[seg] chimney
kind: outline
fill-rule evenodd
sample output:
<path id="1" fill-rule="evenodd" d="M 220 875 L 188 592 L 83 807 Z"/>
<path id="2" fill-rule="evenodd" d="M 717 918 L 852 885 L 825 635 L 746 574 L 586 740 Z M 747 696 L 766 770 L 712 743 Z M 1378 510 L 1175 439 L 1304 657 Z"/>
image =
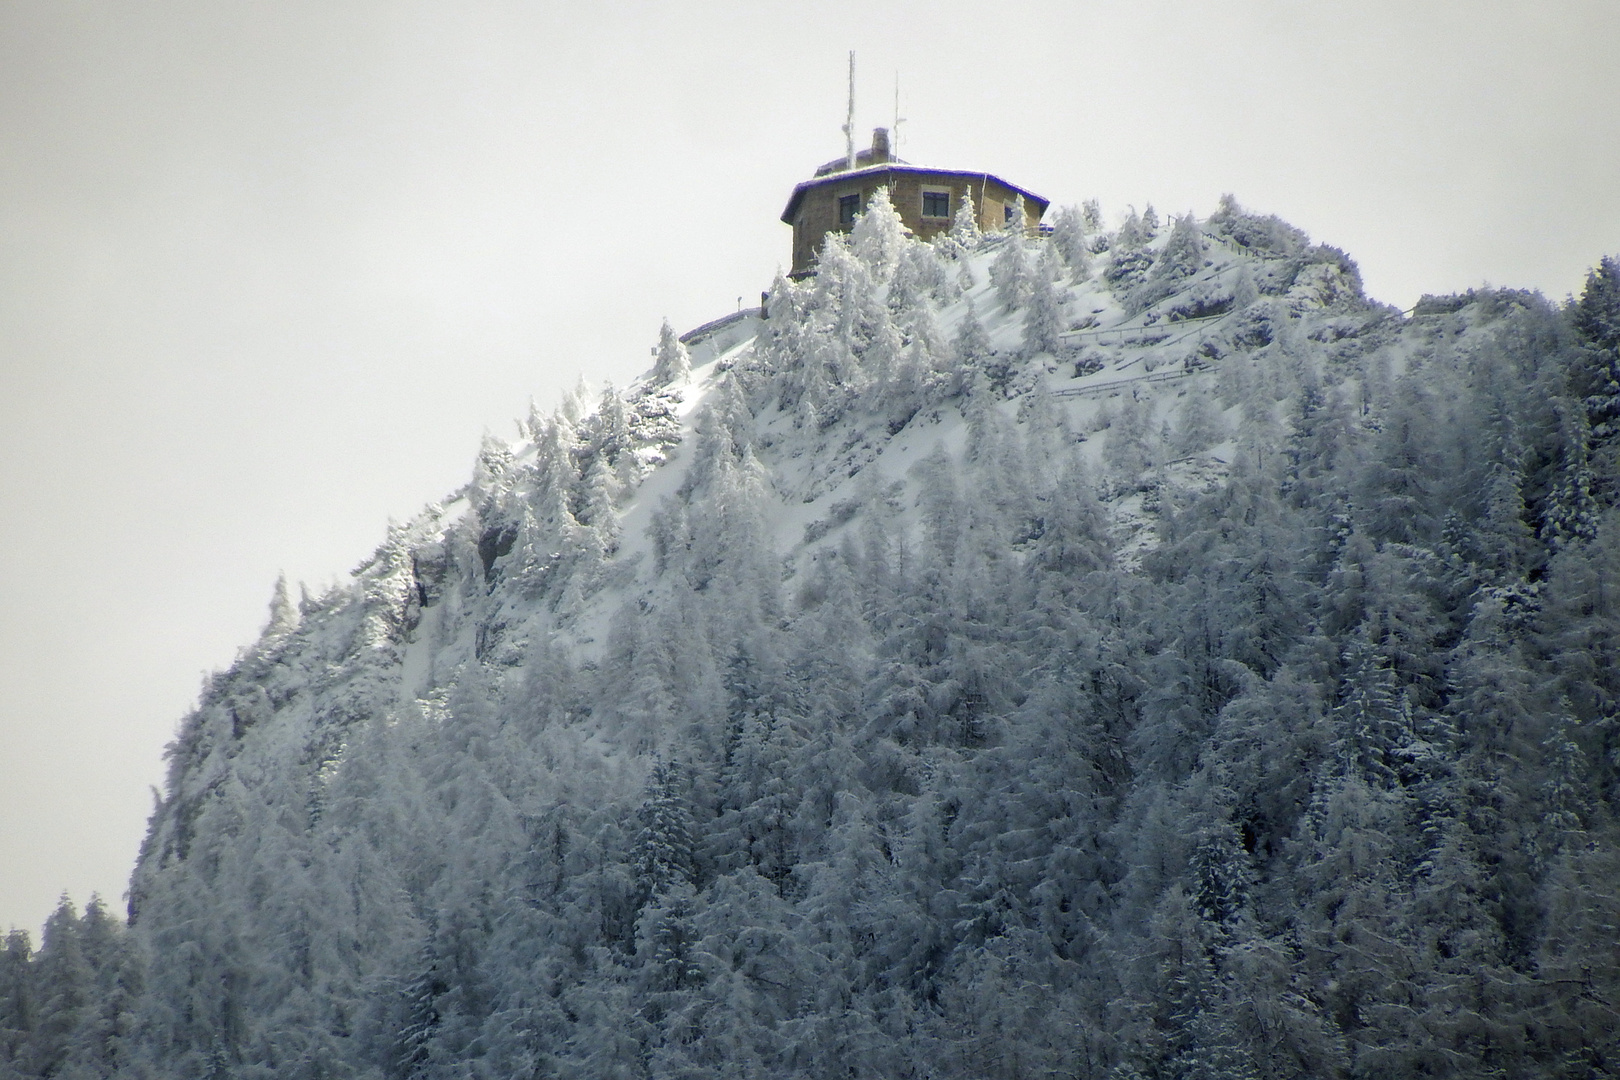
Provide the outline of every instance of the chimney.
<path id="1" fill-rule="evenodd" d="M 891 159 L 889 133 L 887 128 L 879 127 L 874 129 L 871 152 L 871 164 L 888 163 Z"/>

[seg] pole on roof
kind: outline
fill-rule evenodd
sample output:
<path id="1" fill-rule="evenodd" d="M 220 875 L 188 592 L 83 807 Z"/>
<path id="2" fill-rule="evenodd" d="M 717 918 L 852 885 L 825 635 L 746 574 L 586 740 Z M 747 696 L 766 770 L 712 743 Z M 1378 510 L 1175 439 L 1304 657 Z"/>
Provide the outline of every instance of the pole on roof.
<path id="1" fill-rule="evenodd" d="M 856 155 L 854 139 L 855 91 L 855 50 L 850 50 L 849 55 L 848 102 L 846 122 L 843 127 L 846 139 L 847 168 L 853 170 L 856 166 Z"/>
<path id="2" fill-rule="evenodd" d="M 899 161 L 900 127 L 905 118 L 900 115 L 900 77 L 897 69 L 895 76 L 895 93 L 893 131 L 891 143 L 890 156 L 891 161 Z"/>

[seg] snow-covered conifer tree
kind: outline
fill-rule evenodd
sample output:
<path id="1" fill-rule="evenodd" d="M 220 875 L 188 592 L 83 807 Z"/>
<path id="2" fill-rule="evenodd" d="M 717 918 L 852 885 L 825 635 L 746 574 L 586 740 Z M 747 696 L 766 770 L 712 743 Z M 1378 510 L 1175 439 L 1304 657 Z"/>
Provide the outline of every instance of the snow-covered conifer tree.
<path id="1" fill-rule="evenodd" d="M 504 440 L 486 432 L 483 437 L 478 455 L 474 466 L 470 500 L 475 506 L 483 506 L 495 497 L 509 482 L 509 474 L 513 460 L 512 447 Z"/>
<path id="2" fill-rule="evenodd" d="M 34 1023 L 34 991 L 31 964 L 33 952 L 29 935 L 24 931 L 12 928 L 6 936 L 0 955 L 0 1062 L 16 1071 L 18 1061 L 29 1057 L 28 1043 Z"/>
<path id="3" fill-rule="evenodd" d="M 1605 446 L 1620 439 L 1620 261 L 1605 256 L 1596 268 L 1589 272 L 1585 286 L 1571 313 L 1571 321 L 1583 348 L 1582 355 L 1572 367 L 1572 391 L 1584 402 L 1594 445 Z"/>
<path id="4" fill-rule="evenodd" d="M 549 422 L 537 446 L 535 459 L 532 467 L 534 492 L 531 504 L 538 522 L 558 530 L 574 523 L 571 507 L 573 492 L 579 478 L 573 455 L 574 431 L 565 416 L 558 412 Z"/>
<path id="5" fill-rule="evenodd" d="M 887 304 L 891 312 L 897 316 L 916 307 L 922 300 L 929 288 L 921 278 L 919 262 L 913 257 L 913 252 L 931 253 L 931 249 L 924 244 L 907 245 L 901 258 L 897 260 L 895 271 L 890 282 L 887 297 Z"/>
<path id="6" fill-rule="evenodd" d="M 970 188 L 965 198 L 960 199 L 949 230 L 950 237 L 965 251 L 972 251 L 978 244 L 981 238 L 978 212 Z"/>
<path id="7" fill-rule="evenodd" d="M 1172 430 L 1172 448 L 1177 454 L 1186 455 L 1199 453 L 1226 439 L 1227 431 L 1219 411 L 1212 405 L 1209 395 L 1198 394 L 1185 397 L 1177 410 L 1177 418 Z"/>
<path id="8" fill-rule="evenodd" d="M 952 343 L 952 348 L 957 368 L 963 379 L 971 380 L 974 371 L 982 370 L 993 354 L 988 334 L 977 315 L 973 302 L 970 298 L 966 303 L 966 309 L 960 317 Z"/>
<path id="9" fill-rule="evenodd" d="M 1086 232 L 1094 236 L 1102 232 L 1104 223 L 1104 219 L 1099 201 L 1094 198 L 1085 201 L 1081 206 L 1081 216 Z"/>
<path id="10" fill-rule="evenodd" d="M 620 481 L 615 469 L 603 457 L 599 456 L 593 460 L 582 480 L 583 494 L 580 522 L 597 530 L 604 548 L 611 549 L 619 538 L 616 507 L 621 493 Z"/>
<path id="11" fill-rule="evenodd" d="M 1061 272 L 1059 257 L 1053 244 L 1044 244 L 1030 280 L 1030 295 L 1025 311 L 1023 330 L 1023 348 L 1026 355 L 1041 353 L 1056 353 L 1061 345 L 1060 334 L 1064 328 L 1064 297 L 1058 282 Z"/>
<path id="12" fill-rule="evenodd" d="M 41 948 L 32 973 L 33 1015 L 28 1068 L 36 1077 L 56 1076 L 74 1050 L 73 1041 L 86 1010 L 92 1007 L 94 974 L 84 954 L 78 914 L 65 895 L 45 924 Z"/>
<path id="13" fill-rule="evenodd" d="M 1189 213 L 1175 217 L 1171 233 L 1155 262 L 1150 277 L 1156 280 L 1178 281 L 1192 276 L 1203 268 L 1206 246 L 1202 231 L 1193 215 Z"/>
<path id="14" fill-rule="evenodd" d="M 1595 477 L 1591 466 L 1586 418 L 1570 410 L 1562 410 L 1560 425 L 1563 445 L 1560 466 L 1543 514 L 1543 532 L 1556 548 L 1573 542 L 1590 541 L 1597 536 L 1597 503 L 1594 497 Z"/>
<path id="15" fill-rule="evenodd" d="M 691 885 L 696 877 L 693 849 L 693 828 L 692 809 L 684 793 L 681 773 L 676 764 L 660 759 L 655 763 L 647 784 L 646 796 L 637 815 L 643 827 L 636 843 L 635 867 L 640 895 L 649 899 L 660 895 L 678 884 Z"/>
<path id="16" fill-rule="evenodd" d="M 278 575 L 269 607 L 269 618 L 263 633 L 264 638 L 271 641 L 283 639 L 296 628 L 299 620 L 299 613 L 290 600 L 284 573 Z"/>
<path id="17" fill-rule="evenodd" d="M 1138 249 L 1151 238 L 1151 234 L 1145 231 L 1142 218 L 1132 205 L 1127 215 L 1115 232 L 1112 247 L 1117 251 L 1134 251 Z"/>
<path id="18" fill-rule="evenodd" d="M 624 397 L 610 384 L 603 389 L 595 414 L 589 442 L 589 449 L 593 456 L 604 460 L 610 466 L 616 466 L 620 455 L 628 451 L 632 443 Z M 544 431 L 543 427 L 535 429 L 534 442 L 540 443 Z"/>
<path id="19" fill-rule="evenodd" d="M 1020 235 L 1009 234 L 990 267 L 990 278 L 1005 309 L 1011 311 L 1021 308 L 1028 300 L 1033 284 L 1033 275 L 1024 241 Z"/>
<path id="20" fill-rule="evenodd" d="M 1409 735 L 1410 707 L 1400 691 L 1393 672 L 1364 638 L 1352 643 L 1345 656 L 1346 671 L 1338 714 L 1341 726 L 1338 747 L 1344 769 L 1375 787 L 1393 787 L 1397 777 L 1396 769 L 1401 750 Z"/>
<path id="21" fill-rule="evenodd" d="M 880 187 L 869 200 L 864 211 L 856 221 L 850 235 L 850 244 L 856 255 L 868 268 L 874 280 L 881 284 L 887 282 L 894 272 L 905 244 L 906 238 L 904 227 L 890 200 L 887 187 Z"/>
<path id="22" fill-rule="evenodd" d="M 1086 280 L 1091 272 L 1090 257 L 1084 216 L 1078 208 L 1071 205 L 1060 208 L 1054 216 L 1051 240 L 1068 269 L 1070 280 L 1077 283 Z"/>
<path id="23" fill-rule="evenodd" d="M 666 318 L 661 325 L 655 363 L 650 378 L 650 384 L 655 387 L 667 386 L 685 380 L 690 373 L 690 360 L 686 349 Z"/>
<path id="24" fill-rule="evenodd" d="M 1104 442 L 1103 459 L 1119 482 L 1127 485 L 1134 484 L 1144 471 L 1158 462 L 1157 432 L 1150 429 L 1152 406 L 1134 394 L 1122 395 L 1119 410 L 1110 425 Z"/>

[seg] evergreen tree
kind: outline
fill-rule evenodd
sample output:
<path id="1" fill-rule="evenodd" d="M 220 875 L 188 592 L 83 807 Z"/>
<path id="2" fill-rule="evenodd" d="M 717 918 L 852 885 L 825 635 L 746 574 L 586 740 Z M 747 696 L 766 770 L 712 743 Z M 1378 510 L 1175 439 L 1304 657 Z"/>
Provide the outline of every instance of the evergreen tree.
<path id="1" fill-rule="evenodd" d="M 1151 274 L 1151 279 L 1169 283 L 1183 280 L 1196 274 L 1203 268 L 1206 248 L 1202 231 L 1193 215 L 1189 213 L 1175 217 L 1170 235 L 1155 261 Z"/>
<path id="2" fill-rule="evenodd" d="M 970 382 L 974 372 L 986 369 L 993 356 L 993 351 L 986 331 L 975 310 L 973 303 L 970 298 L 966 303 L 966 310 L 958 323 L 952 346 L 955 362 L 964 382 Z"/>
<path id="3" fill-rule="evenodd" d="M 1591 466 L 1587 425 L 1584 417 L 1576 417 L 1563 410 L 1560 420 L 1562 443 L 1559 466 L 1543 511 L 1542 536 L 1555 549 L 1596 538 L 1599 510 L 1595 494 L 1596 479 Z"/>
<path id="4" fill-rule="evenodd" d="M 661 326 L 658 343 L 655 350 L 655 363 L 649 378 L 650 384 L 655 387 L 667 386 L 684 381 L 690 373 L 690 359 L 686 349 L 677 336 L 666 317 Z"/>
<path id="5" fill-rule="evenodd" d="M 1011 312 L 1022 308 L 1028 301 L 1034 286 L 1034 272 L 1029 261 L 1024 241 L 1021 234 L 1008 233 L 990 268 L 990 277 L 1005 311 Z"/>
<path id="6" fill-rule="evenodd" d="M 978 211 L 970 190 L 966 198 L 960 199 L 949 232 L 950 238 L 965 251 L 972 251 L 980 241 L 981 235 Z"/>
<path id="7" fill-rule="evenodd" d="M 54 1076 L 64 1068 L 74 1050 L 74 1043 L 93 1003 L 95 975 L 84 952 L 79 915 L 65 895 L 45 924 L 40 951 L 32 971 L 33 1022 L 27 1063 L 28 1071 L 40 1077 Z"/>
<path id="8" fill-rule="evenodd" d="M 429 939 L 424 941 L 414 973 L 401 989 L 401 1002 L 403 1022 L 398 1034 L 397 1057 L 398 1073 L 401 1077 L 412 1078 L 429 1074 L 433 1056 L 434 1043 L 441 1023 L 440 1001 L 451 990 Z"/>
<path id="9" fill-rule="evenodd" d="M 1079 208 L 1071 205 L 1060 208 L 1054 216 L 1051 242 L 1068 269 L 1070 280 L 1077 283 L 1085 280 L 1090 276 L 1091 266 L 1089 246 L 1087 238 L 1088 232 L 1085 216 Z"/>
<path id="10" fill-rule="evenodd" d="M 1583 406 L 1591 452 L 1597 460 L 1596 474 L 1590 479 L 1578 474 L 1569 479 L 1574 486 L 1589 483 L 1592 491 L 1608 506 L 1620 501 L 1620 484 L 1615 465 L 1620 445 L 1620 262 L 1607 256 L 1589 274 L 1581 296 L 1573 306 L 1570 316 L 1578 345 L 1568 369 L 1569 393 Z M 1580 502 L 1579 490 L 1569 492 L 1564 499 Z"/>
<path id="11" fill-rule="evenodd" d="M 1347 775 L 1356 775 L 1372 786 L 1392 787 L 1397 783 L 1402 753 L 1408 740 L 1411 722 L 1409 705 L 1399 689 L 1395 675 L 1363 637 L 1357 637 L 1346 651 L 1343 687 L 1338 713 L 1341 729 L 1336 748 Z"/>
<path id="12" fill-rule="evenodd" d="M 1030 296 L 1025 312 L 1023 332 L 1023 348 L 1026 355 L 1057 352 L 1061 346 L 1060 334 L 1064 328 L 1063 299 L 1057 282 L 1060 271 L 1058 257 L 1054 246 L 1049 244 L 1042 247 L 1042 253 L 1031 277 Z"/>
<path id="13" fill-rule="evenodd" d="M 8 1078 L 25 1075 L 23 1070 L 28 1067 L 29 1046 L 34 1025 L 34 994 L 31 963 L 32 949 L 28 933 L 13 928 L 6 936 L 4 950 L 0 955 L 0 1075 Z"/>
<path id="14" fill-rule="evenodd" d="M 1575 330 L 1584 342 L 1597 349 L 1612 351 L 1620 347 L 1620 264 L 1614 257 L 1604 256 L 1599 265 L 1588 273 L 1587 280 L 1581 296 L 1574 306 L 1572 317 Z"/>
<path id="15" fill-rule="evenodd" d="M 880 187 L 868 201 L 864 212 L 857 220 L 850 234 L 850 244 L 856 255 L 867 267 L 876 283 L 885 283 L 892 277 L 900 261 L 906 242 L 904 227 L 890 200 L 887 187 Z"/>
<path id="16" fill-rule="evenodd" d="M 269 608 L 269 618 L 262 636 L 269 641 L 283 638 L 297 627 L 298 611 L 291 603 L 288 593 L 285 574 L 279 574 L 275 584 Z"/>
<path id="17" fill-rule="evenodd" d="M 1132 205 L 1127 215 L 1115 233 L 1111 247 L 1116 251 L 1116 262 L 1118 251 L 1138 251 L 1145 243 L 1152 239 L 1152 233 L 1145 229 L 1142 218 Z"/>
<path id="18" fill-rule="evenodd" d="M 1103 218 L 1100 203 L 1095 199 L 1088 199 L 1081 205 L 1081 217 L 1087 232 L 1093 235 L 1100 233 L 1103 227 Z"/>
<path id="19" fill-rule="evenodd" d="M 1140 226 L 1143 242 L 1151 241 L 1157 236 L 1160 223 L 1158 215 L 1151 203 L 1146 206 L 1140 220 Z"/>
<path id="20" fill-rule="evenodd" d="M 635 860 L 635 867 L 640 894 L 647 899 L 656 898 L 678 885 L 691 886 L 696 874 L 693 852 L 693 817 L 691 807 L 682 791 L 680 774 L 674 764 L 661 760 L 656 761 L 648 781 L 647 794 L 638 812 L 641 828 Z"/>

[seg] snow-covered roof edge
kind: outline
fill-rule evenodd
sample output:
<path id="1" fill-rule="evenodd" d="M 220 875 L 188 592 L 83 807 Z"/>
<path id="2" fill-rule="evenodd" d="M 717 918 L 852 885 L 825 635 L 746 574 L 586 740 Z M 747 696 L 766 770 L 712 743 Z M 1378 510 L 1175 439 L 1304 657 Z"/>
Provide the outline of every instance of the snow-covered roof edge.
<path id="1" fill-rule="evenodd" d="M 982 171 L 932 168 L 924 166 L 888 162 L 834 173 L 801 182 L 794 190 L 779 220 L 791 225 L 799 203 L 806 192 L 813 188 L 854 178 L 887 173 L 917 174 L 985 181 L 993 180 L 1023 196 L 1027 202 L 1035 204 L 1042 215 L 1049 206 L 1050 201 L 995 174 Z"/>

